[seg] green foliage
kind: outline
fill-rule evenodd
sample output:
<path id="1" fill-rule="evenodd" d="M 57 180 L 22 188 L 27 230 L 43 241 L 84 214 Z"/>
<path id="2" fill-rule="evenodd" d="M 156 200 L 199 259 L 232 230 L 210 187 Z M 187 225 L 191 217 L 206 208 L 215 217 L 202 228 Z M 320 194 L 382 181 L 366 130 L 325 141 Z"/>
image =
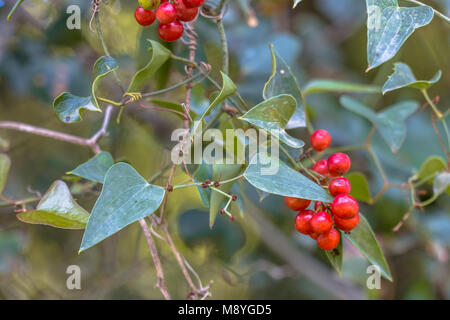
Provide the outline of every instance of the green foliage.
<path id="1" fill-rule="evenodd" d="M 419 109 L 419 104 L 415 101 L 402 101 L 391 106 L 378 113 L 376 113 L 361 103 L 347 96 L 343 96 L 340 100 L 342 106 L 348 110 L 364 117 L 373 123 L 377 128 L 383 138 L 390 147 L 392 152 L 395 153 L 400 149 L 406 137 L 406 128 L 404 121 L 415 112 Z"/>
<path id="2" fill-rule="evenodd" d="M 150 44 L 150 48 L 148 50 L 149 54 L 151 54 L 151 58 L 147 65 L 138 71 L 133 77 L 128 88 L 127 92 L 137 92 L 141 90 L 161 67 L 170 57 L 171 53 L 168 49 L 163 46 L 158 42 L 151 40 L 147 40 Z"/>
<path id="3" fill-rule="evenodd" d="M 356 200 L 365 202 L 370 203 L 372 198 L 370 192 L 369 185 L 366 178 L 362 173 L 354 172 L 347 175 L 346 174 L 346 178 L 350 181 L 351 185 L 351 191 L 350 195 L 354 197 Z"/>
<path id="4" fill-rule="evenodd" d="M 327 203 L 332 202 L 333 198 L 323 188 L 289 167 L 281 161 L 273 156 L 268 156 L 262 152 L 256 155 L 252 159 L 244 174 L 244 176 L 248 182 L 258 189 L 273 194 L 325 202 Z M 269 165 L 279 164 L 278 172 L 274 174 L 271 174 Z"/>
<path id="5" fill-rule="evenodd" d="M 1 195 L 3 191 L 6 184 L 7 179 L 9 172 L 11 164 L 11 162 L 8 156 L 4 154 L 0 154 L 0 193 Z"/>
<path id="6" fill-rule="evenodd" d="M 309 81 L 303 89 L 303 95 L 306 96 L 310 94 L 327 92 L 348 93 L 380 93 L 381 91 L 380 86 L 371 85 L 367 85 L 337 80 L 321 79 L 315 79 L 310 81 Z"/>
<path id="7" fill-rule="evenodd" d="M 80 165 L 76 168 L 68 173 L 69 174 L 75 175 L 80 177 L 94 182 L 103 183 L 107 172 L 114 163 L 112 156 L 107 152 L 101 152 L 86 162 Z"/>
<path id="8" fill-rule="evenodd" d="M 90 215 L 79 205 L 75 201 L 72 197 L 69 189 L 63 181 L 58 180 L 54 182 L 38 204 L 35 210 L 24 212 L 17 214 L 17 218 L 23 222 L 34 224 L 40 224 L 65 229 L 84 229 Z"/>
<path id="9" fill-rule="evenodd" d="M 409 87 L 415 88 L 421 90 L 425 90 L 440 80 L 442 73 L 441 71 L 438 71 L 434 77 L 430 80 L 417 80 L 413 73 L 411 69 L 407 64 L 403 63 L 395 63 L 395 70 L 393 74 L 389 78 L 383 86 L 382 90 L 383 94 L 387 93 L 387 92 L 402 88 Z"/>
<path id="10" fill-rule="evenodd" d="M 368 15 L 369 16 L 367 25 L 368 29 L 367 33 L 368 37 L 367 51 L 369 70 L 374 68 L 393 58 L 404 43 L 413 33 L 416 29 L 424 26 L 430 23 L 434 16 L 434 12 L 432 8 L 428 6 L 408 7 L 400 7 L 397 0 L 366 0 Z"/>
<path id="11" fill-rule="evenodd" d="M 94 79 L 91 90 L 91 96 L 87 97 L 79 97 L 67 92 L 64 92 L 55 99 L 53 104 L 54 110 L 60 120 L 66 123 L 74 123 L 82 120 L 81 115 L 82 111 L 85 110 L 101 112 L 101 110 L 96 95 L 96 91 L 102 80 L 109 74 L 118 68 L 117 64 L 113 58 L 105 56 L 103 56 L 96 61 L 93 68 L 93 73 Z"/>
<path id="12" fill-rule="evenodd" d="M 148 216 L 158 209 L 162 202 L 165 192 L 163 188 L 156 186 L 150 184 L 138 174 L 134 168 L 125 163 L 117 163 L 110 168 L 107 173 L 104 182 L 103 188 L 100 196 L 96 202 L 88 221 L 80 249 L 81 252 L 93 246 L 124 228 L 130 224 Z"/>
<path id="13" fill-rule="evenodd" d="M 296 101 L 291 95 L 283 94 L 283 95 L 272 97 L 262 102 L 254 107 L 241 117 L 239 119 L 255 125 L 255 126 L 264 130 L 269 134 L 277 134 L 280 140 L 292 148 L 301 148 L 304 146 L 304 142 L 290 136 L 285 130 L 289 120 L 296 110 Z"/>
<path id="14" fill-rule="evenodd" d="M 343 243 L 342 232 L 338 231 L 340 235 L 340 240 L 338 245 L 333 253 L 329 251 L 325 251 L 325 253 L 331 264 L 340 277 L 342 276 L 342 272 L 343 252 Z"/>
<path id="15" fill-rule="evenodd" d="M 359 249 L 362 254 L 374 265 L 378 266 L 380 269 L 381 275 L 390 281 L 393 281 L 389 266 L 386 260 L 375 235 L 366 218 L 360 213 L 360 221 L 357 227 L 351 231 L 351 233 L 344 236 L 355 246 L 355 247 Z"/>

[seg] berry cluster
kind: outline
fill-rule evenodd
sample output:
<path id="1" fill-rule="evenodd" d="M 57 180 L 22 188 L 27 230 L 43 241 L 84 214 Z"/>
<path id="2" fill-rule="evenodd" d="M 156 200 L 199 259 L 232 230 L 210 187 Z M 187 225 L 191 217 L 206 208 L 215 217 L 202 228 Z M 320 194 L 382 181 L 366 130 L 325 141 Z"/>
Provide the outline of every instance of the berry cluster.
<path id="1" fill-rule="evenodd" d="M 321 249 L 329 251 L 335 249 L 339 243 L 340 239 L 339 229 L 345 232 L 349 232 L 355 228 L 359 222 L 359 206 L 357 201 L 349 194 L 351 190 L 351 185 L 348 179 L 342 176 L 350 169 L 351 163 L 350 158 L 345 153 L 336 153 L 325 159 L 319 160 L 314 165 L 311 170 L 315 172 L 321 176 L 321 183 L 324 188 L 328 185 L 328 191 L 334 198 L 332 204 L 316 201 L 314 205 L 314 210 L 308 210 L 311 200 L 287 197 L 284 198 L 287 206 L 291 209 L 299 212 L 295 219 L 295 226 L 298 232 L 307 235 L 316 240 L 318 245 Z M 331 135 L 325 130 L 317 130 L 311 136 L 310 142 L 313 150 L 320 152 L 326 150 L 331 144 Z"/>
<path id="2" fill-rule="evenodd" d="M 143 26 L 148 26 L 153 24 L 157 19 L 159 23 L 158 28 L 158 35 L 163 40 L 169 42 L 177 40 L 183 35 L 184 29 L 182 22 L 188 22 L 194 20 L 197 16 L 199 11 L 199 7 L 203 4 L 204 0 L 138 0 L 140 7 L 135 10 L 135 18 L 138 23 Z"/>

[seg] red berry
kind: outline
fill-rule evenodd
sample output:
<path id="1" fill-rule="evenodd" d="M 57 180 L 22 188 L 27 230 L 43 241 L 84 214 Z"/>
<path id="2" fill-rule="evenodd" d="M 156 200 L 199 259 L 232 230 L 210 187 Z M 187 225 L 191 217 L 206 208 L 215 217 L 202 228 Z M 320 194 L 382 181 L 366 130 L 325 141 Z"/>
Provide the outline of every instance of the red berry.
<path id="1" fill-rule="evenodd" d="M 351 161 L 349 157 L 344 153 L 335 153 L 329 157 L 327 161 L 328 165 L 328 170 L 331 176 L 341 176 L 345 174 L 350 168 L 351 164 Z"/>
<path id="2" fill-rule="evenodd" d="M 331 209 L 335 217 L 342 219 L 350 219 L 359 213 L 359 207 L 358 203 L 352 196 L 345 194 L 341 194 L 336 196 L 332 203 Z"/>
<path id="3" fill-rule="evenodd" d="M 325 233 L 320 234 L 317 239 L 317 243 L 320 248 L 327 251 L 330 251 L 334 249 L 338 246 L 340 239 L 340 235 L 339 233 L 336 229 L 332 228 L 332 229 Z"/>
<path id="4" fill-rule="evenodd" d="M 199 9 L 195 7 L 194 8 L 190 8 L 186 7 L 183 1 L 178 0 L 178 2 L 174 3 L 174 5 L 177 11 L 177 17 L 179 21 L 187 22 L 191 21 L 195 19 L 198 13 Z"/>
<path id="5" fill-rule="evenodd" d="M 351 186 L 350 182 L 347 178 L 343 177 L 338 177 L 340 178 L 335 178 L 330 181 L 329 186 L 328 185 L 330 194 L 334 197 L 340 194 L 349 194 L 351 190 Z"/>
<path id="6" fill-rule="evenodd" d="M 312 134 L 310 138 L 310 143 L 313 149 L 317 151 L 323 151 L 328 148 L 331 144 L 331 136 L 328 132 L 328 131 L 321 129 L 319 129 Z"/>
<path id="7" fill-rule="evenodd" d="M 174 21 L 168 24 L 159 24 L 158 29 L 158 34 L 162 40 L 169 42 L 174 41 L 180 38 L 184 32 L 184 28 L 182 24 L 177 20 Z"/>
<path id="8" fill-rule="evenodd" d="M 186 7 L 191 8 L 195 7 L 199 7 L 203 4 L 205 0 L 182 0 L 184 3 Z M 181 0 L 177 0 L 179 1 Z"/>
<path id="9" fill-rule="evenodd" d="M 300 211 L 306 209 L 309 205 L 311 202 L 311 200 L 302 199 L 300 198 L 288 197 L 284 197 L 285 202 L 288 207 L 292 210 L 296 211 Z"/>
<path id="10" fill-rule="evenodd" d="M 328 169 L 328 164 L 327 160 L 323 159 L 318 161 L 314 164 L 314 165 L 311 170 L 314 171 L 323 176 L 327 176 L 329 174 Z"/>
<path id="11" fill-rule="evenodd" d="M 310 224 L 314 233 L 319 233 L 319 234 L 327 232 L 331 229 L 333 225 L 333 221 L 331 215 L 326 212 L 321 211 L 315 214 L 312 219 L 311 218 Z"/>
<path id="12" fill-rule="evenodd" d="M 308 235 L 312 238 L 312 239 L 317 240 L 317 239 L 320 234 L 318 233 L 314 233 L 314 232 Z"/>
<path id="13" fill-rule="evenodd" d="M 177 11 L 174 5 L 171 3 L 166 2 L 166 3 L 161 4 L 156 11 L 156 17 L 160 23 L 165 24 L 167 24 L 173 22 L 177 17 Z"/>
<path id="14" fill-rule="evenodd" d="M 144 26 L 148 26 L 152 24 L 155 21 L 156 17 L 154 11 L 150 10 L 146 10 L 140 7 L 136 9 L 134 15 L 136 20 L 140 25 Z"/>
<path id="15" fill-rule="evenodd" d="M 335 224 L 336 227 L 343 231 L 348 232 L 354 229 L 359 223 L 360 218 L 359 214 L 356 214 L 353 218 L 349 219 L 342 219 L 335 216 L 334 220 Z"/>
<path id="16" fill-rule="evenodd" d="M 299 212 L 296 216 L 295 221 L 295 226 L 298 232 L 307 235 L 311 234 L 312 230 L 310 223 L 311 218 L 313 217 L 315 213 L 313 211 L 309 210 L 304 210 Z"/>

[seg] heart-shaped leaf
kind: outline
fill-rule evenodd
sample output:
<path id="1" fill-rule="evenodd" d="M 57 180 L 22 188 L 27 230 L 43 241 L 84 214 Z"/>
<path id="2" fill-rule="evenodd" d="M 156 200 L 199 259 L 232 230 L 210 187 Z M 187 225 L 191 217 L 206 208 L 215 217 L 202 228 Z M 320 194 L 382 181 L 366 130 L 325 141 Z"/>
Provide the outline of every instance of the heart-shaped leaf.
<path id="1" fill-rule="evenodd" d="M 270 47 L 272 58 L 272 73 L 263 90 L 263 98 L 267 100 L 272 97 L 278 96 L 284 94 L 290 94 L 296 101 L 296 107 L 286 126 L 287 129 L 302 127 L 306 127 L 305 114 L 305 110 L 304 110 L 302 94 L 297 81 L 290 68 L 287 64 L 276 51 L 271 44 Z"/>
<path id="2" fill-rule="evenodd" d="M 138 71 L 133 77 L 128 88 L 128 92 L 137 92 L 141 90 L 149 81 L 158 69 L 170 58 L 171 54 L 170 50 L 166 48 L 158 42 L 152 40 L 148 40 L 150 44 L 149 54 L 151 54 L 151 58 L 147 65 Z"/>
<path id="3" fill-rule="evenodd" d="M 384 94 L 391 91 L 402 88 L 409 87 L 415 88 L 421 90 L 427 89 L 434 84 L 439 81 L 443 73 L 439 70 L 434 77 L 430 80 L 417 80 L 409 66 L 407 64 L 399 62 L 400 63 L 395 63 L 395 67 L 394 72 L 385 83 L 382 89 L 382 93 Z"/>
<path id="4" fill-rule="evenodd" d="M 350 181 L 351 185 L 351 191 L 350 195 L 354 197 L 355 199 L 359 201 L 363 201 L 369 203 L 371 202 L 371 195 L 368 183 L 366 178 L 363 174 L 356 172 L 346 175 L 346 178 Z"/>
<path id="5" fill-rule="evenodd" d="M 404 101 L 391 106 L 378 113 L 376 113 L 358 101 L 344 95 L 340 100 L 341 105 L 345 108 L 364 117 L 373 123 L 377 128 L 383 138 L 387 143 L 394 154 L 399 150 L 406 137 L 406 127 L 404 121 L 410 116 L 419 108 L 419 104 L 415 101 Z"/>
<path id="6" fill-rule="evenodd" d="M 368 40 L 367 49 L 369 70 L 374 68 L 389 60 L 395 56 L 400 48 L 416 29 L 429 24 L 433 18 L 434 12 L 432 8 L 426 5 L 415 7 L 400 7 L 397 0 L 366 0 L 368 16 L 367 24 Z"/>
<path id="7" fill-rule="evenodd" d="M 110 167 L 114 165 L 114 161 L 111 155 L 107 152 L 101 152 L 86 162 L 80 165 L 76 168 L 67 174 L 72 174 L 88 180 L 100 183 L 103 183 L 107 172 L 110 168 Z"/>
<path id="8" fill-rule="evenodd" d="M 259 153 L 252 158 L 244 174 L 244 176 L 249 183 L 258 189 L 272 194 L 300 198 L 329 203 L 334 200 L 327 191 L 295 170 L 292 169 L 277 158 L 273 156 L 269 156 L 264 153 Z"/>
<path id="9" fill-rule="evenodd" d="M 11 164 L 10 158 L 5 154 L 0 154 L 0 193 L 1 195 L 3 191 L 6 184 L 7 179 L 9 172 Z"/>
<path id="10" fill-rule="evenodd" d="M 432 176 L 434 174 L 438 172 L 443 171 L 446 167 L 446 163 L 442 157 L 438 156 L 431 156 L 426 159 L 426 160 L 422 165 L 418 172 L 417 171 L 416 178 L 419 179 L 425 179 Z M 434 179 L 430 177 L 429 183 L 433 183 Z"/>
<path id="11" fill-rule="evenodd" d="M 235 177 L 240 173 L 242 169 L 242 165 L 238 164 L 212 164 L 213 172 L 213 181 L 222 181 L 231 179 Z M 221 194 L 213 190 L 211 191 L 210 208 L 210 228 L 212 228 L 220 210 L 223 206 L 225 201 L 228 201 L 228 198 Z M 226 193 L 229 193 L 232 187 L 233 183 L 229 183 L 222 186 L 219 186 L 218 189 Z"/>
<path id="12" fill-rule="evenodd" d="M 17 214 L 17 218 L 25 223 L 40 224 L 66 229 L 84 229 L 90 215 L 79 205 L 75 202 L 70 193 L 68 186 L 62 181 L 59 180 L 54 182 L 38 204 L 35 210 Z"/>
<path id="13" fill-rule="evenodd" d="M 237 88 L 231 79 L 225 74 L 221 72 L 222 78 L 222 88 L 219 94 L 215 97 L 213 101 L 203 113 L 199 119 L 195 122 L 193 127 L 191 136 L 193 137 L 200 132 L 198 132 L 201 124 L 206 116 L 217 106 L 223 102 L 232 95 L 236 92 Z"/>
<path id="14" fill-rule="evenodd" d="M 345 237 L 367 258 L 370 263 L 379 267 L 382 276 L 383 276 L 390 281 L 393 281 L 389 266 L 386 260 L 374 233 L 370 225 L 365 217 L 360 213 L 360 221 L 357 227 L 352 230 L 350 234 L 346 234 Z"/>
<path id="15" fill-rule="evenodd" d="M 325 251 L 325 253 L 330 262 L 332 266 L 336 271 L 341 278 L 342 274 L 342 267 L 343 253 L 342 232 L 338 231 L 340 235 L 340 240 L 338 246 L 335 248 L 338 250 L 334 250 L 332 254 L 330 251 Z"/>
<path id="16" fill-rule="evenodd" d="M 353 83 L 344 81 L 324 79 L 315 79 L 307 83 L 303 90 L 303 95 L 306 96 L 310 94 L 326 92 L 331 92 L 344 93 L 342 92 L 351 93 L 380 93 L 382 89 L 378 86 Z"/>
<path id="17" fill-rule="evenodd" d="M 130 224 L 151 214 L 157 210 L 161 204 L 166 190 L 160 187 L 148 184 L 146 180 L 139 175 L 134 168 L 125 163 L 117 163 L 110 168 L 106 175 L 102 191 L 100 196 L 97 200 L 88 221 L 80 249 L 81 252 L 95 245 L 101 241 L 114 234 Z"/>
<path id="18" fill-rule="evenodd" d="M 94 65 L 93 70 L 93 75 L 94 79 L 92 85 L 91 92 L 91 96 L 85 97 L 79 97 L 67 92 L 65 92 L 55 98 L 53 104 L 54 110 L 60 120 L 66 123 L 74 123 L 82 120 L 81 115 L 82 111 L 85 110 L 101 112 L 101 110 L 96 97 L 96 91 L 104 77 L 117 69 L 118 67 L 114 59 L 107 56 L 103 56 L 98 59 Z"/>
<path id="19" fill-rule="evenodd" d="M 243 120 L 256 126 L 266 131 L 270 134 L 275 135 L 283 142 L 289 146 L 296 149 L 304 147 L 304 142 L 292 137 L 286 133 L 285 129 L 289 121 L 296 109 L 296 100 L 291 95 L 283 94 L 283 95 L 272 97 L 262 102 L 254 107 L 241 117 L 239 119 Z"/>

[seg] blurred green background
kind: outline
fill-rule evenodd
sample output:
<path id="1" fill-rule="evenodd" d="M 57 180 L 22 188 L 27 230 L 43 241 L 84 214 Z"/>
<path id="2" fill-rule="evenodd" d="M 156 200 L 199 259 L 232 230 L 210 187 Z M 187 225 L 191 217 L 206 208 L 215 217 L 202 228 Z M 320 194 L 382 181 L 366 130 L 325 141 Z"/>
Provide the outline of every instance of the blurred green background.
<path id="1" fill-rule="evenodd" d="M 214 299 L 324 299 L 331 298 L 414 299 L 450 299 L 449 249 L 450 245 L 450 204 L 448 195 L 443 196 L 423 212 L 415 211 L 399 232 L 391 231 L 408 209 L 407 195 L 396 189 L 391 189 L 373 206 L 361 205 L 379 239 L 393 273 L 394 283 L 382 280 L 382 290 L 367 290 L 366 285 L 368 263 L 350 244 L 344 243 L 344 276 L 338 279 L 323 253 L 312 240 L 297 233 L 293 225 L 294 213 L 285 208 L 282 197 L 269 196 L 260 204 L 255 190 L 247 185 L 245 194 L 247 215 L 233 223 L 220 216 L 213 230 L 208 229 L 208 210 L 203 207 L 195 189 L 187 189 L 172 195 L 168 204 L 169 229 L 182 253 L 198 273 L 205 285 L 213 279 L 212 294 Z M 262 100 L 262 89 L 272 70 L 268 44 L 272 44 L 292 68 L 301 86 L 312 78 L 328 78 L 382 85 L 391 73 L 395 60 L 409 63 L 418 79 L 430 79 L 438 69 L 443 70 L 443 79 L 429 91 L 431 96 L 440 96 L 440 106 L 449 106 L 450 65 L 448 25 L 438 19 L 415 32 L 395 58 L 374 71 L 366 74 L 366 53 L 365 0 L 306 0 L 293 11 L 291 0 L 256 0 L 250 2 L 259 25 L 252 28 L 246 23 L 254 18 L 233 1 L 224 20 L 231 52 L 231 75 L 243 97 L 253 105 Z M 63 125 L 52 110 L 52 100 L 63 91 L 85 96 L 90 90 L 91 69 L 95 61 L 103 52 L 95 33 L 89 30 L 90 1 L 62 0 L 28 0 L 7 23 L 6 16 L 14 1 L 0 0 L 0 120 L 13 120 L 87 137 L 98 129 L 102 115 L 85 112 L 84 121 L 70 125 Z M 10 207 L 0 207 L 0 299 L 160 299 L 153 264 L 139 227 L 134 224 L 81 255 L 77 254 L 83 233 L 20 223 Z M 11 199 L 27 198 L 35 191 L 45 192 L 52 182 L 91 157 L 91 151 L 85 148 L 13 131 L 0 130 L 0 149 L 12 158 L 12 167 L 4 195 Z M 183 125 L 175 115 L 129 106 L 120 125 L 113 123 L 100 145 L 117 160 L 129 161 L 144 177 L 149 178 L 166 163 L 171 131 Z M 154 26 L 142 29 L 133 18 L 136 1 L 110 0 L 102 7 L 101 21 L 106 41 L 119 64 L 121 79 L 130 79 L 136 69 L 145 64 L 148 58 L 146 38 L 157 39 Z M 379 135 L 375 134 L 374 145 L 392 183 L 404 183 L 430 155 L 444 155 L 432 127 L 428 111 L 407 119 L 408 136 L 399 153 L 394 156 Z M 371 128 L 368 122 L 340 107 L 338 94 L 317 94 L 307 98 L 314 127 L 327 129 L 333 136 L 333 146 L 360 144 Z M 215 25 L 200 16 L 196 24 L 200 44 L 198 58 L 213 65 L 212 76 L 217 79 L 221 58 L 219 36 Z M 156 240 L 166 275 L 167 285 L 175 298 L 186 298 L 188 288 L 171 252 L 161 241 Z M 407 98 L 415 99 L 422 104 L 424 99 L 412 88 L 385 95 L 360 96 L 367 105 L 377 110 Z M 369 180 L 372 194 L 377 194 L 383 183 L 370 159 L 365 152 L 351 153 L 354 171 L 363 172 Z M 183 65 L 171 61 L 158 73 L 150 88 L 156 90 L 183 79 Z M 80 5 L 83 15 L 81 30 L 68 30 L 66 9 L 69 4 Z M 68 290 L 66 268 L 70 265 L 80 265 L 82 273 L 82 290 Z M 102 86 L 102 95 L 119 101 L 116 85 L 111 76 Z M 97 199 L 91 195 L 76 195 L 76 200 L 88 210 Z M 450 13 L 450 0 L 428 2 L 444 12 Z M 169 101 L 183 102 L 183 88 L 163 97 Z M 181 42 L 167 45 L 180 56 L 187 56 L 187 50 Z M 300 138 L 307 138 L 306 129 L 297 129 L 290 133 Z M 187 177 L 180 171 L 175 180 L 182 181 Z M 164 185 L 167 177 L 161 177 L 156 183 Z"/>

